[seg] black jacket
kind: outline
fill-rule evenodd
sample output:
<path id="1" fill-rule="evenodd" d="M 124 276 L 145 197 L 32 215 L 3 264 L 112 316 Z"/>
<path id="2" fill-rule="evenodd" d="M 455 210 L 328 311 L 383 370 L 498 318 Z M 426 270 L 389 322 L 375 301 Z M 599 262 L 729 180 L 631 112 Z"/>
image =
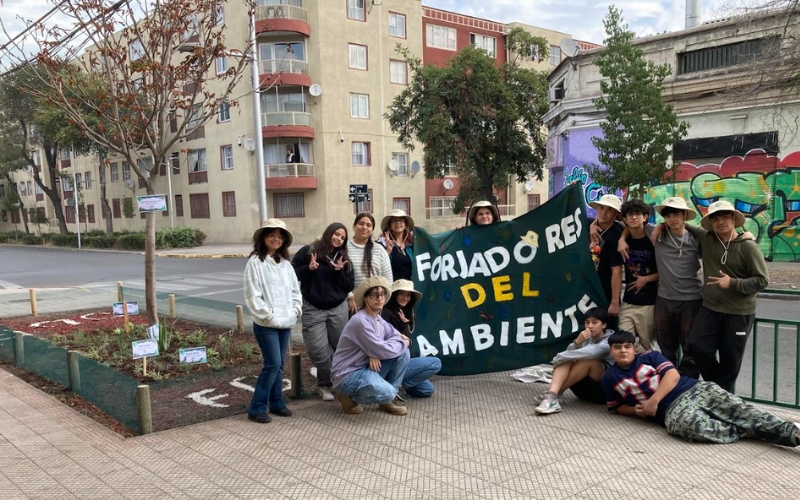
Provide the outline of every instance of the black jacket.
<path id="1" fill-rule="evenodd" d="M 385 307 L 381 311 L 382 318 L 390 324 L 402 334 L 409 337 L 414 326 L 413 312 L 409 324 L 402 321 L 396 311 Z"/>
<path id="2" fill-rule="evenodd" d="M 308 268 L 311 258 L 310 246 L 306 245 L 297 252 L 291 261 L 300 284 L 303 299 L 318 309 L 327 310 L 334 308 L 346 300 L 349 293 L 353 291 L 355 279 L 352 264 L 348 263 L 342 270 L 336 271 L 329 259 L 337 258 L 335 253 L 328 256 L 317 255 L 318 268 L 312 271 Z"/>

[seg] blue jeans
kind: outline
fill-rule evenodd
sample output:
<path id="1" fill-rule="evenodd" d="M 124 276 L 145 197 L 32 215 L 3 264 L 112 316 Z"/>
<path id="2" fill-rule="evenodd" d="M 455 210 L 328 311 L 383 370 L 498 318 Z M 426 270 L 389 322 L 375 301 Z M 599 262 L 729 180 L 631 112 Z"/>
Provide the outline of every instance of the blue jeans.
<path id="1" fill-rule="evenodd" d="M 265 413 L 269 404 L 269 410 L 277 410 L 287 407 L 282 397 L 282 383 L 284 371 L 284 363 L 287 349 L 291 335 L 291 329 L 279 329 L 264 327 L 254 323 L 253 325 L 255 337 L 261 351 L 264 363 L 256 383 L 255 391 L 247 414 L 254 415 Z"/>
<path id="2" fill-rule="evenodd" d="M 434 392 L 434 387 L 429 378 L 439 372 L 441 368 L 441 361 L 435 357 L 418 357 L 416 358 L 411 358 L 402 381 L 402 385 L 409 396 L 422 398 L 431 396 Z"/>
<path id="3" fill-rule="evenodd" d="M 394 399 L 403 380 L 410 358 L 409 350 L 406 350 L 403 354 L 395 358 L 387 360 L 381 360 L 381 368 L 379 372 L 374 372 L 367 366 L 350 373 L 336 389 L 339 393 L 349 396 L 358 403 L 367 404 L 377 404 L 388 403 Z"/>

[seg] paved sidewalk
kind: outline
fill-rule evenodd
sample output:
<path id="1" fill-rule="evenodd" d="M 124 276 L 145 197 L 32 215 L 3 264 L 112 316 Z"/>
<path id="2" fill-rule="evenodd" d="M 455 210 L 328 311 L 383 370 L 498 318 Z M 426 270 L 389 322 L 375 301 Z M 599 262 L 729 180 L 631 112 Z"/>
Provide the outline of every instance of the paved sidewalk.
<path id="1" fill-rule="evenodd" d="M 3 499 L 134 498 L 381 499 L 473 499 L 551 499 L 668 498 L 673 499 L 796 498 L 800 475 L 800 451 L 749 440 L 730 445 L 692 445 L 668 436 L 663 429 L 636 419 L 607 415 L 603 407 L 568 399 L 561 414 L 533 417 L 533 395 L 545 390 L 542 385 L 513 382 L 507 373 L 436 380 L 438 391 L 430 400 L 409 400 L 409 416 L 394 417 L 370 407 L 360 416 L 343 415 L 337 403 L 325 403 L 317 399 L 289 403 L 296 415 L 264 425 L 250 423 L 243 415 L 125 440 L 0 369 L 0 489 Z M 800 414 L 779 410 L 782 416 L 798 421 Z"/>

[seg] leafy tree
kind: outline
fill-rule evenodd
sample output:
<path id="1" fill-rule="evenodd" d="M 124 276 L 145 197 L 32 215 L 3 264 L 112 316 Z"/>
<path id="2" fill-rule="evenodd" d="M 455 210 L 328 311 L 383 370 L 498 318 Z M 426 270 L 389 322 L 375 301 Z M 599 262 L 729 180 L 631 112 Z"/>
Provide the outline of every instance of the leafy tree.
<path id="1" fill-rule="evenodd" d="M 687 122 L 679 122 L 675 110 L 662 99 L 663 81 L 671 72 L 669 64 L 659 65 L 644 59 L 642 50 L 633 44 L 634 35 L 623 22 L 621 12 L 612 5 L 604 21 L 607 37 L 604 41 L 605 49 L 593 60 L 605 79 L 600 82 L 602 96 L 593 100 L 595 107 L 606 110 L 606 121 L 600 125 L 604 136 L 591 139 L 598 152 L 598 158 L 605 167 L 596 164 L 588 165 L 594 180 L 602 185 L 615 189 L 632 188 L 641 199 L 648 186 L 663 182 L 671 172 L 671 164 L 668 162 L 673 144 L 685 137 L 688 129 Z"/>
<path id="2" fill-rule="evenodd" d="M 453 206 L 454 212 L 461 212 L 469 203 L 480 200 L 494 200 L 494 191 L 508 187 L 511 177 L 522 183 L 531 175 L 541 180 L 545 156 L 545 138 L 541 130 L 540 118 L 548 109 L 546 73 L 520 67 L 517 60 L 498 66 L 496 60 L 483 50 L 469 46 L 465 48 L 443 67 L 425 66 L 405 49 L 398 46 L 398 50 L 405 58 L 413 76 L 405 90 L 395 98 L 385 116 L 404 147 L 413 151 L 417 141 L 422 143 L 425 174 L 428 179 L 443 177 L 451 166 L 455 166 L 460 182 L 460 189 Z M 548 44 L 544 39 L 532 36 L 518 27 L 509 34 L 509 45 L 523 57 L 531 57 L 534 52 L 546 54 Z"/>

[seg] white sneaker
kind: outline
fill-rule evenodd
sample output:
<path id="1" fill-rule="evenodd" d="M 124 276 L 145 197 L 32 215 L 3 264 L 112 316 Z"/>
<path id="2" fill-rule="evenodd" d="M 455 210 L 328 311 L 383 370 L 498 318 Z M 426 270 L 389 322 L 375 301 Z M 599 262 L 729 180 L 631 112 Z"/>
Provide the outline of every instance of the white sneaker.
<path id="1" fill-rule="evenodd" d="M 320 387 L 319 386 L 318 391 L 323 401 L 333 401 L 336 399 L 329 387 Z"/>
<path id="2" fill-rule="evenodd" d="M 548 391 L 544 393 L 544 396 L 541 402 L 535 409 L 535 413 L 540 414 L 549 414 L 556 413 L 561 411 L 561 407 L 558 400 L 557 395 L 552 392 Z"/>

